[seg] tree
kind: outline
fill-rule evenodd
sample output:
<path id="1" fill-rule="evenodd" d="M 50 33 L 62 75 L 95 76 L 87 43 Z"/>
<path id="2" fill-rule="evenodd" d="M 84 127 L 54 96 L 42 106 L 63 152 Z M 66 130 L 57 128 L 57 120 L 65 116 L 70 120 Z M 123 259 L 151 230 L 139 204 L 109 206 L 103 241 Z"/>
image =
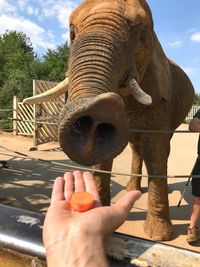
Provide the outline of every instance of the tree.
<path id="1" fill-rule="evenodd" d="M 200 107 L 200 94 L 197 94 L 196 92 L 194 101 L 193 105 L 199 105 Z"/>
<path id="2" fill-rule="evenodd" d="M 0 59 L 1 57 L 0 64 L 0 107 L 5 107 L 12 106 L 12 96 L 17 95 L 21 100 L 24 96 L 31 95 L 32 91 L 31 70 L 31 65 L 34 60 L 34 54 L 32 45 L 29 40 L 24 33 L 20 32 L 12 31 L 7 31 L 2 35 L 0 37 Z M 6 100 L 7 101 L 5 104 L 5 95 L 7 95 Z"/>
<path id="3" fill-rule="evenodd" d="M 58 81 L 58 82 L 64 79 L 65 78 L 65 74 L 67 70 L 67 64 L 69 56 L 69 47 L 67 43 L 66 41 L 66 43 L 59 46 L 58 45 L 56 49 L 48 49 L 46 54 L 43 56 L 44 62 L 48 71 L 47 80 L 52 81 Z"/>
<path id="4" fill-rule="evenodd" d="M 43 61 L 36 57 L 34 61 L 32 62 L 31 69 L 31 75 L 32 79 L 39 80 L 48 80 L 49 70 L 47 66 L 46 62 Z"/>
<path id="5" fill-rule="evenodd" d="M 22 32 L 11 31 L 7 31 L 2 35 L 0 35 L 0 109 L 12 108 L 12 101 L 14 94 L 21 100 L 27 97 L 32 96 L 32 80 L 36 79 L 54 81 L 60 81 L 64 79 L 67 68 L 67 63 L 69 55 L 69 48 L 67 43 L 58 46 L 54 49 L 48 49 L 45 55 L 40 58 L 34 52 L 33 47 L 31 43 L 29 38 Z M 2 116 L 2 112 L 0 115 L 0 121 Z"/>

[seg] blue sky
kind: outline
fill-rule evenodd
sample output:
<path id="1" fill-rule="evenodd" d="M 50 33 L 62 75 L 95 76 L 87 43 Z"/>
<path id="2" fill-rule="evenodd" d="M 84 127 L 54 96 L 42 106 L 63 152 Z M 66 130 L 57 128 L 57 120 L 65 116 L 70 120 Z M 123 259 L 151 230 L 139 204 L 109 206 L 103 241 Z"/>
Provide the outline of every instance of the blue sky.
<path id="1" fill-rule="evenodd" d="M 200 0 L 190 0 L 147 0 L 150 6 L 153 14 L 154 22 L 154 28 L 167 56 L 181 66 L 189 76 L 194 85 L 196 93 L 200 93 L 200 14 Z M 43 54 L 47 48 L 54 48 L 58 45 L 63 43 L 66 39 L 69 40 L 68 18 L 73 9 L 82 1 L 80 0 L 0 0 L 0 34 L 3 34 L 7 30 L 16 30 L 25 32 L 30 39 L 36 52 L 40 54 Z"/>

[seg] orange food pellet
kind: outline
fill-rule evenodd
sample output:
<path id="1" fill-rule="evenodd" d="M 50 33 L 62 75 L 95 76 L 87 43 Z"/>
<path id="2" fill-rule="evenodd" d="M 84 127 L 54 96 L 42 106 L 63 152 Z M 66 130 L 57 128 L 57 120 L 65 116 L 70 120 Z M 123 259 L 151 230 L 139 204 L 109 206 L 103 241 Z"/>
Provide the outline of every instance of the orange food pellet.
<path id="1" fill-rule="evenodd" d="M 70 204 L 73 210 L 76 211 L 83 212 L 88 210 L 92 208 L 93 208 L 94 204 L 94 198 L 92 194 L 88 192 L 76 192 L 71 196 L 70 203 Z"/>

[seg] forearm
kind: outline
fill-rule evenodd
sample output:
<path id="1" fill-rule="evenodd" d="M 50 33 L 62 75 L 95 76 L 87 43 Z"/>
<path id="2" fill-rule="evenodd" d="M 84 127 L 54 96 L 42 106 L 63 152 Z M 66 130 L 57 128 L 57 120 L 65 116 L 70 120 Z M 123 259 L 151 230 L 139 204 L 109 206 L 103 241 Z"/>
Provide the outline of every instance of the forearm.
<path id="1" fill-rule="evenodd" d="M 200 132 L 200 119 L 196 118 L 192 118 L 194 119 L 190 122 L 189 126 L 189 130 L 192 131 Z"/>
<path id="2" fill-rule="evenodd" d="M 47 263 L 48 267 L 86 267 L 84 266 L 91 267 L 95 266 L 100 267 L 107 267 L 109 266 L 107 258 L 105 253 L 103 241 L 101 238 L 97 238 L 94 236 L 89 237 L 87 236 L 77 236 L 77 237 L 65 239 L 50 247 L 46 249 Z"/>

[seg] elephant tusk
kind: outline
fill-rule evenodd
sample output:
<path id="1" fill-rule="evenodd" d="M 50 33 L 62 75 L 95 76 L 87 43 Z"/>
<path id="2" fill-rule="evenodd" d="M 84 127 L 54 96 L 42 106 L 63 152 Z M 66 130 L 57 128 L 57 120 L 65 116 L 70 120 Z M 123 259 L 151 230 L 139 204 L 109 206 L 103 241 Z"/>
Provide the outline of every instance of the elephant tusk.
<path id="1" fill-rule="evenodd" d="M 50 101 L 50 100 L 54 99 L 60 95 L 66 93 L 68 89 L 69 78 L 67 76 L 65 79 L 56 86 L 43 93 L 40 94 L 32 97 L 26 98 L 23 101 L 23 103 L 31 105 L 32 104 L 37 104 Z"/>
<path id="2" fill-rule="evenodd" d="M 130 81 L 128 85 L 128 88 L 130 92 L 139 103 L 146 105 L 150 105 L 152 104 L 152 100 L 151 96 L 144 92 L 139 85 L 135 79 L 134 79 L 130 80 Z"/>

